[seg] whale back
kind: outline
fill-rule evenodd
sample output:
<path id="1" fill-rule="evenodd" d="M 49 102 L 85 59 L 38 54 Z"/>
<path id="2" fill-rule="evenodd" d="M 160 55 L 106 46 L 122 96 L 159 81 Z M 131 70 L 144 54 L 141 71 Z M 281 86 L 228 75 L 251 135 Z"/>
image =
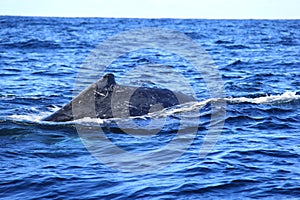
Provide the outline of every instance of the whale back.
<path id="1" fill-rule="evenodd" d="M 132 116 L 141 116 L 153 112 L 161 110 L 165 108 L 170 107 L 187 102 L 196 101 L 192 96 L 186 95 L 180 92 L 173 92 L 167 89 L 154 88 L 127 86 L 120 85 L 115 82 L 114 74 L 106 74 L 103 78 L 92 84 L 78 95 L 74 99 L 59 110 L 43 120 L 48 121 L 55 121 L 57 122 L 70 121 L 86 117 L 106 119 L 111 118 L 126 118 Z"/>

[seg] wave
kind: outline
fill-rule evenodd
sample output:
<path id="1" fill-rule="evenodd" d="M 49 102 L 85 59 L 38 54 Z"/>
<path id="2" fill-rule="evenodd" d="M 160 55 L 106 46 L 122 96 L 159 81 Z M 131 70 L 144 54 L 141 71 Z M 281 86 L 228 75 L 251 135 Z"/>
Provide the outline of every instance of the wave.
<path id="1" fill-rule="evenodd" d="M 222 40 L 218 40 L 214 43 L 217 44 L 232 44 L 233 42 L 232 41 Z"/>
<path id="2" fill-rule="evenodd" d="M 251 48 L 245 45 L 226 45 L 225 48 L 234 50 L 235 49 L 248 49 Z"/>
<path id="3" fill-rule="evenodd" d="M 54 41 L 43 40 L 35 39 L 28 39 L 30 40 L 21 41 L 17 42 L 7 43 L 0 44 L 0 46 L 2 46 L 5 48 L 12 48 L 29 49 L 40 49 L 38 48 L 45 49 L 57 49 L 62 47 L 57 43 Z"/>
<path id="4" fill-rule="evenodd" d="M 244 62 L 240 60 L 237 60 L 227 65 L 228 66 L 233 66 L 243 64 Z"/>

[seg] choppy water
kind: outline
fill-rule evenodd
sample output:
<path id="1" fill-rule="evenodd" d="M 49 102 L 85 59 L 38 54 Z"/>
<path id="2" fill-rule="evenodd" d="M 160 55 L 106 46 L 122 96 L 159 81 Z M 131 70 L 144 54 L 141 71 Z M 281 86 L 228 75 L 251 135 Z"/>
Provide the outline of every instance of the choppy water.
<path id="1" fill-rule="evenodd" d="M 0 18 L 0 151 L 0 199 L 121 199 L 130 198 L 153 199 L 248 199 L 252 198 L 273 199 L 300 199 L 300 147 L 299 143 L 300 107 L 300 20 L 191 20 L 169 19 L 125 19 L 4 17 Z M 204 158 L 199 159 L 199 152 L 209 128 L 212 111 L 211 105 L 216 99 L 211 98 L 203 80 L 195 71 L 191 70 L 189 64 L 176 55 L 150 50 L 132 52 L 121 57 L 109 66 L 107 71 L 114 72 L 118 82 L 130 85 L 140 85 L 154 87 L 166 86 L 170 89 L 190 93 L 191 89 L 181 81 L 188 80 L 199 102 L 186 105 L 137 119 L 100 120 L 86 119 L 68 123 L 48 123 L 39 121 L 69 101 L 72 97 L 79 70 L 91 51 L 102 42 L 123 31 L 145 27 L 167 28 L 183 33 L 190 37 L 205 49 L 217 65 L 224 84 L 225 91 L 226 111 L 225 123 L 220 136 L 212 151 Z M 114 144 L 127 152 L 136 153 L 136 155 L 166 147 L 174 139 L 176 131 L 181 131 L 184 136 L 183 141 L 191 139 L 191 130 L 197 130 L 191 145 L 173 162 L 153 172 L 136 173 L 135 169 L 146 169 L 147 161 L 142 157 L 138 160 L 124 159 L 124 154 L 115 154 L 104 152 L 110 146 L 101 146 L 100 161 L 87 150 L 78 134 L 76 127 L 103 128 L 106 136 Z M 160 154 L 161 163 L 169 158 L 168 156 L 182 149 L 173 147 Z M 96 134 L 83 129 L 88 137 L 95 137 L 95 142 L 87 145 L 107 144 L 99 141 Z M 157 129 L 161 130 L 159 134 L 147 137 L 148 132 L 154 133 Z M 177 78 L 176 68 L 185 78 Z M 103 72 L 95 72 L 95 76 L 100 78 Z M 124 134 L 124 130 L 128 133 L 137 133 L 137 135 Z M 122 124 L 123 131 L 115 124 Z"/>

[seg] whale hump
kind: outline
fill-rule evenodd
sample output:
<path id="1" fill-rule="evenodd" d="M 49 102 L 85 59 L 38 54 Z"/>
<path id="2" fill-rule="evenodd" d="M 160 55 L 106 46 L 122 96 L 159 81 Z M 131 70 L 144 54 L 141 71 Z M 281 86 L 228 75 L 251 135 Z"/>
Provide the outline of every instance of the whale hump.
<path id="1" fill-rule="evenodd" d="M 111 73 L 109 73 L 104 75 L 101 79 L 90 85 L 71 101 L 53 114 L 43 119 L 45 121 L 63 122 L 70 121 L 86 117 L 106 119 L 111 118 L 125 118 L 131 116 L 140 116 L 148 114 L 150 112 L 158 111 L 168 107 L 170 107 L 187 102 L 195 101 L 194 97 L 178 92 L 173 92 L 167 89 L 153 88 L 128 86 L 118 85 L 115 80 L 115 76 Z"/>

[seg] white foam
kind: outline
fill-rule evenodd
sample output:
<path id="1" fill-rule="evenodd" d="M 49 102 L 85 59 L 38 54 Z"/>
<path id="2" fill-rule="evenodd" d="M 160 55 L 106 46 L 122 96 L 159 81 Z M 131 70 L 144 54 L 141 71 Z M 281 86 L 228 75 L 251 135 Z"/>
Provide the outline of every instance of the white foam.
<path id="1" fill-rule="evenodd" d="M 198 102 L 190 102 L 183 104 L 177 106 L 172 108 L 166 108 L 160 111 L 155 112 L 151 113 L 150 113 L 146 116 L 153 117 L 166 117 L 170 115 L 178 113 L 182 113 L 199 110 L 202 107 L 211 101 L 211 99 L 209 99 L 204 101 Z"/>
<path id="2" fill-rule="evenodd" d="M 13 119 L 19 121 L 25 121 L 36 122 L 40 122 L 44 116 L 35 114 L 22 115 L 14 114 L 10 116 L 8 116 L 8 118 Z"/>
<path id="3" fill-rule="evenodd" d="M 249 98 L 245 97 L 233 98 L 226 98 L 227 101 L 231 103 L 247 103 L 260 104 L 273 103 L 288 102 L 300 99 L 300 95 L 296 95 L 296 92 L 289 92 L 289 91 L 279 95 L 268 95 L 263 97 Z"/>
<path id="4" fill-rule="evenodd" d="M 105 120 L 104 119 L 96 118 L 85 117 L 83 118 L 72 121 L 79 124 L 91 124 L 89 123 L 94 124 L 103 124 Z"/>

